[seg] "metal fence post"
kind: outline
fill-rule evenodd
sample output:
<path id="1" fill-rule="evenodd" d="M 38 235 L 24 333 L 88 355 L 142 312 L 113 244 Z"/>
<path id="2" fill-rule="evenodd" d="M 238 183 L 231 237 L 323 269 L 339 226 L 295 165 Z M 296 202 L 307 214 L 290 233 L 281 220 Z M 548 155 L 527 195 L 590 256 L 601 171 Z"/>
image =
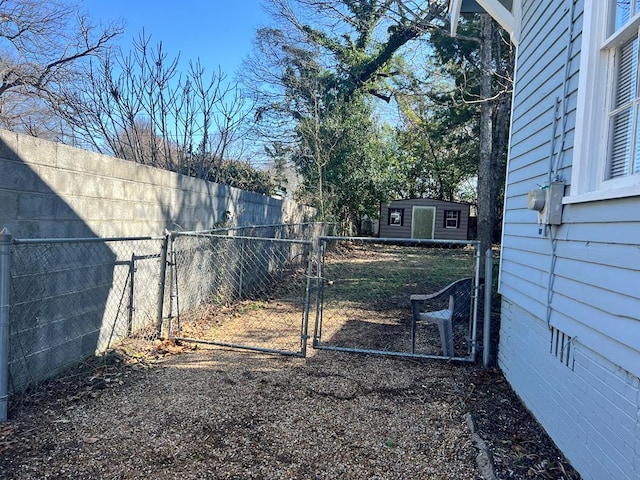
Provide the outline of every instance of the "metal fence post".
<path id="1" fill-rule="evenodd" d="M 133 332 L 134 317 L 135 305 L 135 285 L 136 257 L 135 253 L 132 253 L 131 259 L 129 267 L 129 277 L 130 281 L 129 290 L 128 320 L 127 325 L 127 336 L 131 336 Z"/>
<path id="2" fill-rule="evenodd" d="M 158 303 L 156 331 L 158 337 L 162 336 L 163 317 L 163 313 L 165 290 L 165 285 L 167 261 L 167 251 L 171 234 L 166 230 L 162 247 L 162 251 L 160 257 L 160 273 L 158 295 Z"/>
<path id="3" fill-rule="evenodd" d="M 304 315 L 301 338 L 301 356 L 306 357 L 308 337 L 309 315 L 310 311 L 312 279 L 313 271 L 313 254 L 314 256 L 313 245 L 307 247 L 308 249 L 308 253 L 306 277 L 305 304 L 304 309 Z"/>
<path id="4" fill-rule="evenodd" d="M 11 251 L 10 249 L 12 238 L 7 229 L 5 227 L 0 233 L 0 422 L 6 422 L 8 413 L 8 368 L 9 346 L 9 315 L 10 269 Z"/>
<path id="5" fill-rule="evenodd" d="M 493 261 L 491 249 L 488 249 L 485 254 L 485 273 L 484 296 L 484 308 L 483 331 L 483 367 L 488 368 L 490 364 L 491 329 L 492 289 L 492 279 Z"/>
<path id="6" fill-rule="evenodd" d="M 238 287 L 238 297 L 242 299 L 243 291 L 244 270 L 245 258 L 245 241 L 243 238 L 240 242 L 240 253 L 239 257 L 238 282 L 239 286 Z"/>
<path id="7" fill-rule="evenodd" d="M 324 285 L 322 277 L 322 270 L 323 252 L 326 245 L 325 241 L 320 237 L 315 237 L 313 245 L 317 256 L 316 265 L 316 316 L 314 325 L 313 346 L 315 349 L 319 344 L 321 336 L 322 308 L 323 293 Z"/>
<path id="8" fill-rule="evenodd" d="M 479 298 L 481 258 L 480 245 L 476 244 L 474 247 L 474 282 L 475 288 L 473 293 L 474 299 L 473 303 L 474 303 L 471 322 L 472 327 L 471 336 L 471 348 L 470 357 L 472 362 L 475 362 L 477 358 L 478 338 L 477 328 L 478 320 L 478 306 Z"/>

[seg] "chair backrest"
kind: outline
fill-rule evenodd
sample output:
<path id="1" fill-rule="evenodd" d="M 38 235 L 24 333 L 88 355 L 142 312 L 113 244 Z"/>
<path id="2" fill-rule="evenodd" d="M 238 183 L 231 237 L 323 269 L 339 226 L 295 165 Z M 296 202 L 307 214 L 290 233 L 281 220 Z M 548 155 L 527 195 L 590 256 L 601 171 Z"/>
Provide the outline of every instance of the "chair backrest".
<path id="1" fill-rule="evenodd" d="M 449 293 L 453 296 L 454 302 L 453 319 L 468 319 L 470 315 L 473 295 L 473 278 L 467 277 L 459 280 L 450 285 Z"/>
<path id="2" fill-rule="evenodd" d="M 453 311 L 452 319 L 461 320 L 470 319 L 473 294 L 473 278 L 468 277 L 456 281 L 448 285 L 436 293 L 425 295 L 415 294 L 410 296 L 414 315 L 420 312 L 419 302 L 424 301 L 430 301 L 449 297 L 449 309 Z M 450 307 L 453 302 L 453 308 Z"/>

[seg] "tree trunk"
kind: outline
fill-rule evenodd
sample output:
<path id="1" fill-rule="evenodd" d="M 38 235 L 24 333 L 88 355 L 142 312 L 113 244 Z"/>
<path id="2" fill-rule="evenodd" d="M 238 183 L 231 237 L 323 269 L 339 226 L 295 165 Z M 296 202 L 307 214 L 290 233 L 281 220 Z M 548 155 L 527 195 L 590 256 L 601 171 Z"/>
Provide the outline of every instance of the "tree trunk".
<path id="1" fill-rule="evenodd" d="M 477 230 L 480 243 L 481 263 L 480 276 L 484 276 L 484 253 L 492 245 L 495 217 L 494 173 L 492 168 L 493 136 L 492 102 L 488 99 L 492 98 L 492 40 L 493 26 L 491 17 L 486 14 L 481 14 L 481 31 L 480 58 L 482 75 L 481 84 L 481 97 L 483 101 L 480 108 L 480 144 L 478 178 L 478 194 L 477 198 L 478 212 L 478 221 Z"/>

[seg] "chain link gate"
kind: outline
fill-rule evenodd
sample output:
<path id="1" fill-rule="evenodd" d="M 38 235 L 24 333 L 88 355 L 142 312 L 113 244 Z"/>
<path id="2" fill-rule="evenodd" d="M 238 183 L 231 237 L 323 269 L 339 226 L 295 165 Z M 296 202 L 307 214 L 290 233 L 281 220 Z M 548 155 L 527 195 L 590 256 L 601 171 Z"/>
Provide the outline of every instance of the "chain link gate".
<path id="1" fill-rule="evenodd" d="M 170 237 L 169 280 L 170 297 L 167 330 L 168 337 L 178 340 L 305 357 L 306 351 L 310 300 L 313 286 L 312 277 L 313 250 L 311 241 L 224 235 L 194 232 L 173 232 Z"/>
<path id="2" fill-rule="evenodd" d="M 405 239 L 388 239 L 349 237 L 320 237 L 317 255 L 318 275 L 318 298 L 312 346 L 319 349 L 426 358 L 444 358 L 468 361 L 476 361 L 479 282 L 479 242 Z"/>

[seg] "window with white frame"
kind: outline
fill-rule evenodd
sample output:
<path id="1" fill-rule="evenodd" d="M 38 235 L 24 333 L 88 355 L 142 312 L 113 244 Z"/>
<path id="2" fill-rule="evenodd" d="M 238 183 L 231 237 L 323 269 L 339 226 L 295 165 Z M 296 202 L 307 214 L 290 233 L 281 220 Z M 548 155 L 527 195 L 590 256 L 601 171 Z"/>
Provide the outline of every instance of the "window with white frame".
<path id="1" fill-rule="evenodd" d="M 614 69 L 608 121 L 609 127 L 608 151 L 609 157 L 605 176 L 606 180 L 640 173 L 640 123 L 638 119 L 640 100 L 638 84 L 638 26 L 631 24 L 630 19 L 638 14 L 636 0 L 617 0 L 612 3 L 610 15 L 609 36 L 619 35 L 621 44 L 611 49 L 614 57 Z"/>
<path id="2" fill-rule="evenodd" d="M 640 0 L 585 0 L 577 112 L 575 146 L 571 185 L 571 197 L 568 201 L 594 200 L 635 195 L 640 195 L 640 85 L 638 68 L 640 37 Z"/>
<path id="3" fill-rule="evenodd" d="M 459 228 L 460 220 L 460 210 L 445 210 L 444 215 L 444 228 Z"/>

